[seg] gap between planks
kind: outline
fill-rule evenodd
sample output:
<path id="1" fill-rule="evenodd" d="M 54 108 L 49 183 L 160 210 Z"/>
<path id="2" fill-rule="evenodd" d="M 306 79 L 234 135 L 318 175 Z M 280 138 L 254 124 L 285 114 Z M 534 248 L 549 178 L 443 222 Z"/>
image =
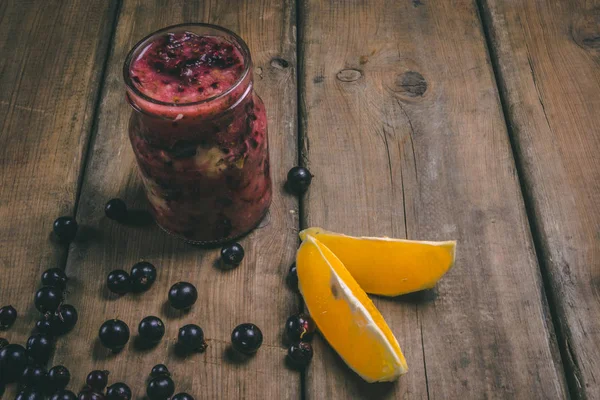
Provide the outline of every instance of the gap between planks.
<path id="1" fill-rule="evenodd" d="M 540 269 L 545 303 L 544 311 L 550 314 L 545 316 L 556 338 L 560 357 L 560 361 L 570 397 L 574 399 L 584 399 L 583 394 L 580 388 L 579 370 L 571 354 L 570 341 L 563 331 L 561 318 L 558 314 L 556 305 L 557 301 L 551 289 L 548 270 L 544 260 L 540 233 L 537 227 L 538 223 L 532 202 L 532 196 L 525 178 L 523 161 L 518 150 L 518 145 L 511 122 L 506 97 L 504 79 L 498 63 L 498 55 L 495 48 L 491 30 L 493 22 L 487 6 L 483 0 L 476 0 L 477 9 L 488 55 L 491 63 L 495 83 L 497 88 L 503 116 L 507 130 L 507 134 L 515 162 L 516 174 L 523 199 L 529 227 L 534 247 L 535 256 Z M 529 66 L 535 83 L 535 73 L 528 53 Z M 538 96 L 543 109 L 543 103 L 538 90 Z M 548 118 L 544 108 L 544 115 Z"/>

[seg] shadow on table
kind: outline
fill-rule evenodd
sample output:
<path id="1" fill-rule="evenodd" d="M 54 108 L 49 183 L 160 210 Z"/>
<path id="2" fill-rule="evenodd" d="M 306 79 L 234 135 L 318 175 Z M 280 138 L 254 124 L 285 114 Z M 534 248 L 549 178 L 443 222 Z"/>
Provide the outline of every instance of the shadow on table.
<path id="1" fill-rule="evenodd" d="M 435 301 L 438 295 L 436 288 L 424 290 L 407 294 L 394 297 L 387 297 L 377 296 L 377 297 L 389 300 L 400 303 L 411 304 L 424 304 L 429 303 Z"/>
<path id="2" fill-rule="evenodd" d="M 385 382 L 369 383 L 365 381 L 358 375 L 350 369 L 337 353 L 327 345 L 322 347 L 320 351 L 325 351 L 329 353 L 326 357 L 326 362 L 330 362 L 335 365 L 332 369 L 336 371 L 335 375 L 341 377 L 346 383 L 348 393 L 352 393 L 356 399 L 374 400 L 383 399 L 393 399 L 400 383 L 401 385 L 401 380 L 393 382 Z"/>

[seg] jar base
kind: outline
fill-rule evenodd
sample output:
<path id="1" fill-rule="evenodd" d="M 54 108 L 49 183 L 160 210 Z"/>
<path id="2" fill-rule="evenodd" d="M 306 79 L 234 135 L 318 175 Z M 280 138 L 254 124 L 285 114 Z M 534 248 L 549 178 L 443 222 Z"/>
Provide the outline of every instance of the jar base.
<path id="1" fill-rule="evenodd" d="M 162 226 L 155 220 L 157 226 L 163 231 L 168 234 L 189 244 L 201 247 L 205 247 L 209 248 L 214 247 L 234 241 L 247 235 L 257 228 L 258 228 L 265 218 L 269 213 L 268 207 L 263 214 L 258 220 L 254 226 L 248 230 L 238 235 L 223 239 L 216 240 L 210 241 L 196 241 L 188 239 L 167 229 Z"/>

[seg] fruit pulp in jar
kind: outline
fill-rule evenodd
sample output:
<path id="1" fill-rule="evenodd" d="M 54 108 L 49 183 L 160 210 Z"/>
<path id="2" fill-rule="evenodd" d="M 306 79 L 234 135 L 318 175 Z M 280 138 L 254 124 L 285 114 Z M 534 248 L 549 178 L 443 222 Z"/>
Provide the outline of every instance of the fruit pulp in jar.
<path id="1" fill-rule="evenodd" d="M 128 99 L 134 108 L 130 122 L 129 134 L 149 200 L 158 224 L 164 229 L 189 241 L 202 243 L 221 242 L 243 235 L 255 227 L 266 213 L 271 201 L 272 193 L 268 149 L 266 112 L 262 101 L 252 89 L 252 67 L 245 68 L 249 61 L 236 45 L 224 37 L 194 34 L 190 32 L 160 34 L 148 43 L 130 63 L 128 74 L 136 90 L 128 90 Z"/>

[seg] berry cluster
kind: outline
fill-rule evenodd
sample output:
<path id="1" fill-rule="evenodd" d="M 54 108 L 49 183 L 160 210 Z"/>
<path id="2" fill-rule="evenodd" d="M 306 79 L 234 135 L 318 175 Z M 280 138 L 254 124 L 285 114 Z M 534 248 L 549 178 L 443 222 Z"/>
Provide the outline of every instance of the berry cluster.
<path id="1" fill-rule="evenodd" d="M 183 392 L 173 395 L 175 391 L 175 384 L 167 367 L 163 364 L 158 364 L 153 367 L 148 380 L 146 389 L 146 393 L 149 400 L 163 400 L 167 399 L 176 400 L 194 400 L 193 396 L 187 393 Z"/>
<path id="2" fill-rule="evenodd" d="M 44 272 L 41 278 L 42 286 L 35 294 L 34 305 L 43 316 L 36 323 L 36 331 L 27 341 L 25 347 L 0 338 L 0 398 L 4 393 L 6 383 L 19 382 L 18 400 L 50 399 L 55 400 L 131 400 L 131 389 L 124 383 L 118 382 L 108 387 L 108 371 L 95 370 L 88 374 L 85 387 L 76 395 L 66 388 L 70 381 L 70 372 L 66 367 L 59 365 L 47 370 L 45 366 L 51 357 L 56 338 L 69 332 L 75 327 L 78 317 L 77 310 L 72 305 L 64 304 L 64 295 L 67 287 L 68 277 L 62 269 L 53 268 Z M 288 318 L 285 327 L 285 335 L 289 343 L 288 358 L 293 368 L 304 369 L 310 362 L 314 353 L 310 342 L 315 331 L 314 322 L 306 314 L 297 314 Z M 146 292 L 158 278 L 156 268 L 150 262 L 142 261 L 135 264 L 129 273 L 123 270 L 115 270 L 109 273 L 106 280 L 108 289 L 113 293 L 121 295 L 131 292 Z M 175 385 L 166 366 L 159 364 L 152 369 L 146 392 L 149 399 L 194 400 L 188 393 L 180 393 L 174 396 Z M 236 326 L 231 335 L 231 346 L 235 352 L 252 356 L 263 344 L 263 332 L 253 323 L 244 323 Z M 104 321 L 99 331 L 100 343 L 115 353 L 121 351 L 129 341 L 130 331 L 126 323 L 118 319 Z M 202 328 L 191 323 L 178 329 L 177 347 L 184 352 L 203 352 L 207 346 Z M 189 282 L 178 282 L 171 287 L 168 294 L 169 303 L 174 309 L 188 311 L 198 299 L 197 289 Z M 154 315 L 142 319 L 138 327 L 140 342 L 146 346 L 154 346 L 161 341 L 165 333 L 165 326 L 162 320 Z M 309 188 L 313 175 L 304 167 L 293 167 L 288 174 L 287 189 L 300 196 Z M 77 235 L 78 225 L 73 217 L 63 216 L 54 220 L 53 231 L 59 240 L 66 243 L 73 241 Z M 225 269 L 237 267 L 244 258 L 244 248 L 238 243 L 233 243 L 221 248 L 221 266 Z M 108 218 L 121 222 L 127 221 L 128 211 L 126 204 L 121 199 L 112 199 L 105 205 L 105 213 Z M 0 330 L 9 329 L 17 319 L 17 310 L 9 305 L 0 308 Z M 290 269 L 287 279 L 289 285 L 297 291 L 298 279 L 295 264 Z M 215 58 L 212 62 L 222 62 Z"/>
<path id="3" fill-rule="evenodd" d="M 314 323 L 308 315 L 302 313 L 298 313 L 289 317 L 286 322 L 285 327 L 285 337 L 290 345 L 289 345 L 287 354 L 290 365 L 295 368 L 301 370 L 307 367 L 313 356 L 313 350 L 310 342 L 314 335 L 316 328 Z"/>
<path id="4" fill-rule="evenodd" d="M 112 292 L 116 294 L 122 295 L 130 292 L 139 293 L 149 290 L 155 281 L 157 276 L 157 271 L 154 265 L 145 261 L 141 261 L 132 266 L 130 274 L 120 269 L 111 271 L 108 275 L 106 280 L 108 289 Z"/>

